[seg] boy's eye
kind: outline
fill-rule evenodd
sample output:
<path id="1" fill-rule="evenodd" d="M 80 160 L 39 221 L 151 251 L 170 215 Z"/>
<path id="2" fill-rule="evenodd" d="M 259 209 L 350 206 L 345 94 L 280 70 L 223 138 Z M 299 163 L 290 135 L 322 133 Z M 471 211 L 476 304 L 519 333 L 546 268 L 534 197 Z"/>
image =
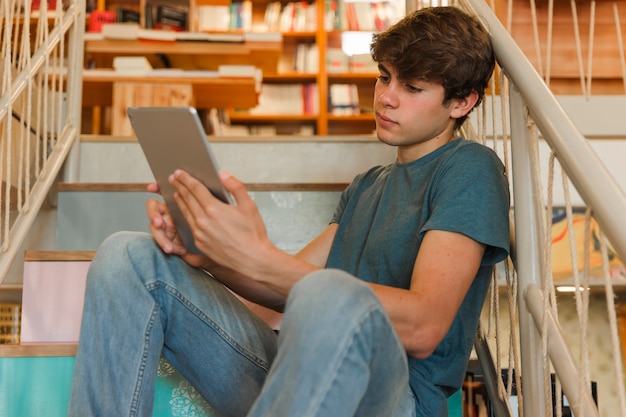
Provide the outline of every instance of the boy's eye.
<path id="1" fill-rule="evenodd" d="M 381 74 L 381 75 L 378 76 L 377 79 L 378 80 L 384 83 L 388 83 L 390 78 L 389 76 Z"/>
<path id="2" fill-rule="evenodd" d="M 419 87 L 413 85 L 407 84 L 406 85 L 406 89 L 411 92 L 415 92 L 415 93 L 423 91 L 423 89 Z"/>

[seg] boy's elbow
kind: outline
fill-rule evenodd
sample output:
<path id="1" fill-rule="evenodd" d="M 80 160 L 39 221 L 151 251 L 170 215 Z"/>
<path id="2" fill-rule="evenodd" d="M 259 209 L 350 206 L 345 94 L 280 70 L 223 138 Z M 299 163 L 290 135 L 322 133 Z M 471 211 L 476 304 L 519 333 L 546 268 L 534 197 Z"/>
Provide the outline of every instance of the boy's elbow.
<path id="1" fill-rule="evenodd" d="M 432 326 L 429 328 L 424 328 L 422 325 L 422 328 L 416 330 L 413 334 L 414 336 L 409 343 L 407 347 L 407 353 L 412 356 L 418 359 L 427 359 L 435 350 L 445 335 L 441 328 L 437 326 Z"/>

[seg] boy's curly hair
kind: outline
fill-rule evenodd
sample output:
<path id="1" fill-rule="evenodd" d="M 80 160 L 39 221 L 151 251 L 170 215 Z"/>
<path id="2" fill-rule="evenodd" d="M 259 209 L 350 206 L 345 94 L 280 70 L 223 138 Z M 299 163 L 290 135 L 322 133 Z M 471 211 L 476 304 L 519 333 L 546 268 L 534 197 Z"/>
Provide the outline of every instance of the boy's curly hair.
<path id="1" fill-rule="evenodd" d="M 424 8 L 413 12 L 385 31 L 374 35 L 370 50 L 374 61 L 387 64 L 394 68 L 400 79 L 407 81 L 422 79 L 441 84 L 445 89 L 444 105 L 452 98 L 464 98 L 474 91 L 478 94 L 477 106 L 482 100 L 495 66 L 495 60 L 488 32 L 477 18 L 453 6 Z M 468 116 L 456 120 L 456 128 L 460 127 Z"/>

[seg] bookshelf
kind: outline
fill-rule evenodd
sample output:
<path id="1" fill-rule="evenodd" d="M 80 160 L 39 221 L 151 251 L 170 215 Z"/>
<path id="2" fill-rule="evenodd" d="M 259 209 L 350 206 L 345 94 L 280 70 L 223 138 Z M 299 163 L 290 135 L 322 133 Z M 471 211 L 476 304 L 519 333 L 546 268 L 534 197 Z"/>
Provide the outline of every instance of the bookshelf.
<path id="1" fill-rule="evenodd" d="M 368 51 L 372 32 L 382 29 L 404 15 L 404 2 L 400 0 L 387 0 L 380 2 L 345 0 L 311 0 L 307 2 L 260 0 L 237 1 L 233 0 L 160 0 L 108 1 L 100 0 L 99 10 L 118 11 L 122 9 L 137 12 L 140 26 L 155 25 L 156 7 L 163 6 L 177 8 L 188 15 L 184 30 L 191 33 L 240 34 L 246 39 L 242 42 L 203 42 L 102 39 L 87 38 L 85 45 L 86 64 L 92 69 L 112 68 L 113 57 L 144 55 L 154 68 L 170 67 L 188 70 L 214 70 L 221 64 L 247 64 L 261 68 L 263 75 L 258 106 L 251 108 L 234 105 L 228 106 L 228 117 L 231 124 L 251 128 L 259 126 L 274 127 L 277 134 L 334 135 L 371 135 L 375 128 L 371 107 L 377 71 L 360 61 L 353 62 L 345 55 L 346 67 L 329 68 L 327 50 L 345 52 L 347 44 L 359 44 L 362 50 Z M 356 114 L 335 114 L 330 91 L 335 84 L 355 86 L 358 105 Z M 287 112 L 263 111 L 262 103 L 279 89 L 294 91 L 297 84 L 303 88 Z M 375 10 L 381 5 L 395 11 L 395 19 L 384 22 L 376 18 Z M 229 25 L 214 22 L 216 16 L 226 16 L 228 9 Z M 370 59 L 369 52 L 356 55 Z M 265 108 L 280 107 L 269 104 Z"/>

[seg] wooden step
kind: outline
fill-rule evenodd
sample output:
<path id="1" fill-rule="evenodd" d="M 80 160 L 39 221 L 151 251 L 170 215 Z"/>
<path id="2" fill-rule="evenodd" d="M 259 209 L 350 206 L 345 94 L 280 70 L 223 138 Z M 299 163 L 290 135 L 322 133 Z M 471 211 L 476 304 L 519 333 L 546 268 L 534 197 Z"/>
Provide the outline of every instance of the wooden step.
<path id="1" fill-rule="evenodd" d="M 76 356 L 77 343 L 64 344 L 50 343 L 44 343 L 42 344 L 12 344 L 0 345 L 0 358 L 33 357 L 55 357 Z"/>

